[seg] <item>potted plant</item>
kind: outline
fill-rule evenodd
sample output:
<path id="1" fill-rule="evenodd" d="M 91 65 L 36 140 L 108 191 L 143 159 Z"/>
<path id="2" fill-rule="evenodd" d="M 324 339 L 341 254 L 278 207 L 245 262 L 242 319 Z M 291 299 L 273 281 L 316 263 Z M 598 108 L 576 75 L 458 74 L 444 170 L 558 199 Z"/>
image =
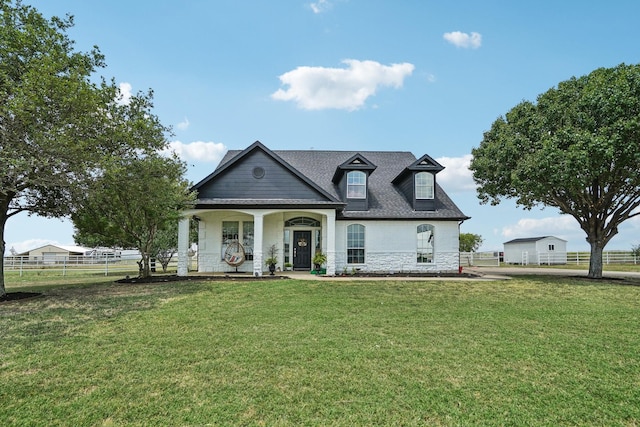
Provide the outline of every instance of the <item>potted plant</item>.
<path id="1" fill-rule="evenodd" d="M 268 267 L 270 272 L 270 275 L 274 275 L 274 273 L 276 269 L 276 265 L 278 261 L 277 256 L 278 249 L 277 248 L 275 244 L 273 244 L 268 248 L 267 253 L 267 258 L 265 259 L 265 263 Z"/>
<path id="2" fill-rule="evenodd" d="M 292 269 L 292 264 L 290 262 L 286 262 L 285 264 L 284 262 L 284 267 L 286 271 L 291 271 Z"/>
<path id="3" fill-rule="evenodd" d="M 322 264 L 325 264 L 327 259 L 326 255 L 320 251 L 317 251 L 314 256 L 312 261 L 314 265 L 314 270 L 315 268 L 316 272 L 320 272 Z"/>

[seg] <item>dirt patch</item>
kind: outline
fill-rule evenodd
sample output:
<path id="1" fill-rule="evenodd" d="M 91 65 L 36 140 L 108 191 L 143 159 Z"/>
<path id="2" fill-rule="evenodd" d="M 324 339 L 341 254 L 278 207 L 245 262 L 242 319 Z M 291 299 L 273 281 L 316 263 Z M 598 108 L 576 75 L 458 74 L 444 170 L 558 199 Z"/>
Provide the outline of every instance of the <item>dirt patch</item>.
<path id="1" fill-rule="evenodd" d="M 182 281 L 207 281 L 216 280 L 214 281 L 227 280 L 243 281 L 254 280 L 252 281 L 261 280 L 288 279 L 291 277 L 278 275 L 266 275 L 255 277 L 249 274 L 245 275 L 236 274 L 232 275 L 213 275 L 209 276 L 205 275 L 177 276 L 178 275 L 153 276 L 146 278 L 130 278 L 128 277 L 114 281 L 117 283 L 127 283 L 131 284 L 136 283 L 142 284 L 149 283 L 156 283 Z"/>

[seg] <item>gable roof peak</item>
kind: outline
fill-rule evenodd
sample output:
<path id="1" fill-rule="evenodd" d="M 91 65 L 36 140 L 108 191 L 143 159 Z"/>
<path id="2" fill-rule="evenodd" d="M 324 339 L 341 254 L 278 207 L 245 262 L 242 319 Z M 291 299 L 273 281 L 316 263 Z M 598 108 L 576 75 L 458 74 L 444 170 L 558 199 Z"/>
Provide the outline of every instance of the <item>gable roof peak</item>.
<path id="1" fill-rule="evenodd" d="M 444 169 L 444 166 L 443 166 L 431 157 L 429 155 L 425 154 L 414 162 L 413 164 L 409 166 L 409 170 L 425 170 L 432 171 L 437 173 Z"/>
<path id="2" fill-rule="evenodd" d="M 356 153 L 344 162 L 342 164 L 338 165 L 332 178 L 332 182 L 336 183 L 340 181 L 345 172 L 350 171 L 358 170 L 359 171 L 367 171 L 371 173 L 378 167 L 368 160 L 365 156 L 360 153 Z"/>
<path id="3" fill-rule="evenodd" d="M 216 177 L 221 175 L 232 168 L 237 164 L 248 157 L 253 153 L 258 150 L 263 152 L 270 157 L 283 168 L 285 169 L 319 193 L 331 201 L 337 201 L 337 199 L 323 188 L 311 180 L 285 160 L 264 145 L 258 139 L 254 143 L 234 156 L 225 163 L 220 165 L 209 175 L 191 188 L 197 191 L 206 184 Z"/>
<path id="4" fill-rule="evenodd" d="M 434 175 L 443 170 L 445 166 L 443 166 L 427 154 L 425 154 L 416 160 L 401 171 L 392 181 L 394 184 L 400 182 L 406 178 L 409 174 L 417 172 L 430 172 L 434 174 Z"/>

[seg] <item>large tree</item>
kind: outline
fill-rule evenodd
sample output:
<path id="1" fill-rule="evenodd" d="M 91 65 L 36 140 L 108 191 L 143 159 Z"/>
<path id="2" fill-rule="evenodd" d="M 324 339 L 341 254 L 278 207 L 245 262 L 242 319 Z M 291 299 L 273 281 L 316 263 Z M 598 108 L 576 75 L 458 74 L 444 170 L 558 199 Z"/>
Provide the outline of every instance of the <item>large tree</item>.
<path id="1" fill-rule="evenodd" d="M 23 211 L 48 217 L 64 216 L 68 211 L 72 187 L 95 165 L 95 154 L 101 150 L 93 150 L 90 146 L 95 139 L 101 114 L 100 107 L 109 96 L 115 95 L 114 88 L 94 85 L 89 78 L 95 70 L 103 66 L 103 57 L 96 47 L 89 53 L 73 52 L 73 42 L 64 34 L 73 23 L 72 17 L 46 19 L 30 6 L 22 5 L 20 1 L 0 0 L 0 253 L 5 254 L 4 229 L 9 218 Z M 0 264 L 0 298 L 6 296 L 2 264 Z"/>
<path id="2" fill-rule="evenodd" d="M 105 161 L 115 156 L 129 156 L 141 151 L 147 152 L 164 147 L 165 138 L 155 138 L 156 127 L 148 125 L 148 113 L 151 107 L 150 95 L 136 97 L 127 105 L 122 105 L 121 95 L 113 81 L 109 82 L 96 78 L 95 72 L 104 66 L 104 58 L 96 46 L 89 52 L 77 52 L 66 33 L 73 24 L 73 17 L 45 19 L 35 8 L 23 4 L 18 0 L 0 0 L 0 253 L 5 254 L 4 230 L 8 219 L 21 212 L 48 217 L 63 217 L 70 214 L 79 194 L 86 190 L 86 182 L 99 175 L 105 167 Z M 2 263 L 0 259 L 0 299 L 6 295 Z M 131 132 L 138 134 L 138 138 L 128 138 Z"/>
<path id="3" fill-rule="evenodd" d="M 182 210 L 190 206 L 194 199 L 194 195 L 190 190 L 190 183 L 183 178 L 187 166 L 175 157 L 165 157 L 158 154 L 151 153 L 133 157 L 114 158 L 110 167 L 106 168 L 103 174 L 95 179 L 89 188 L 86 197 L 77 205 L 77 210 L 71 215 L 77 233 L 73 236 L 78 243 L 98 242 L 103 246 L 137 249 L 141 253 L 140 270 L 140 277 L 145 278 L 151 275 L 150 260 L 157 255 L 156 239 L 162 231 L 175 230 Z"/>
<path id="4" fill-rule="evenodd" d="M 618 232 L 619 224 L 639 214 L 640 198 L 640 66 L 622 64 L 613 68 L 600 68 L 585 76 L 572 78 L 538 96 L 536 103 L 524 101 L 496 120 L 486 133 L 480 145 L 472 151 L 473 157 L 470 168 L 478 185 L 478 196 L 482 203 L 498 204 L 502 198 L 514 198 L 519 206 L 529 209 L 537 205 L 556 207 L 561 213 L 573 216 L 584 232 L 591 249 L 589 278 L 602 278 L 602 255 L 604 247 Z"/>

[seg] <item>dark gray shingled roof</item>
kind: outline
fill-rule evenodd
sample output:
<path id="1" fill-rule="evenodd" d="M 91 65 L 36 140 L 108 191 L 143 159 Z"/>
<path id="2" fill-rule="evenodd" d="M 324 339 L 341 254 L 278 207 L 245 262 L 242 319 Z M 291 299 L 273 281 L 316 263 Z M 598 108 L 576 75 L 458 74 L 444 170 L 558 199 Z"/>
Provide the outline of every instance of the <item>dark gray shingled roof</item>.
<path id="1" fill-rule="evenodd" d="M 337 167 L 358 153 L 377 167 L 370 175 L 368 184 L 369 196 L 369 211 L 343 211 L 338 214 L 338 218 L 387 219 L 423 219 L 427 218 L 447 220 L 461 220 L 470 219 L 455 204 L 440 186 L 436 183 L 436 209 L 432 211 L 415 211 L 407 200 L 392 183 L 393 179 L 397 177 L 404 169 L 416 161 L 416 157 L 410 152 L 398 151 L 334 151 L 312 150 L 272 150 L 271 152 L 278 156 L 292 167 L 338 200 L 342 199 L 337 190 L 337 186 L 331 182 Z M 216 169 L 220 168 L 245 150 L 229 150 Z"/>
<path id="2" fill-rule="evenodd" d="M 540 237 L 518 238 L 502 243 L 504 244 L 525 243 L 537 242 L 537 241 L 548 238 L 554 238 L 566 242 L 566 240 L 562 239 L 552 236 L 540 236 Z"/>

